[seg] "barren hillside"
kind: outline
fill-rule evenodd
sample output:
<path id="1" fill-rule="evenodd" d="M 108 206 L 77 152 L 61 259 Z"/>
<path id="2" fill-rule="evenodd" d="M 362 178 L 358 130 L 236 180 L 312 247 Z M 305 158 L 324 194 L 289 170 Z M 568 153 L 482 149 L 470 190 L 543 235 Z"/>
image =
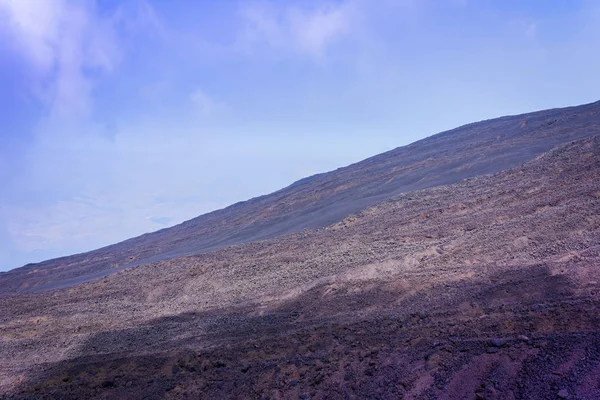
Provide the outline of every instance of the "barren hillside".
<path id="1" fill-rule="evenodd" d="M 0 292 L 42 290 L 64 287 L 99 278 L 123 268 L 189 255 L 194 255 L 233 245 L 271 238 L 308 229 L 316 229 L 338 222 L 347 216 L 401 193 L 458 182 L 463 179 L 513 168 L 562 143 L 600 133 L 600 102 L 585 105 L 506 117 L 470 124 L 373 157 L 347 167 L 301 180 L 280 191 L 244 202 L 192 219 L 174 227 L 148 234 L 91 252 L 29 265 L 0 275 Z"/>
<path id="2" fill-rule="evenodd" d="M 175 257 L 125 269 L 99 280 L 63 289 L 37 293 L 17 293 L 0 296 L 0 386 L 8 398 L 172 398 L 357 399 L 361 398 L 482 399 L 564 398 L 593 399 L 600 397 L 600 135 L 574 141 L 569 138 L 589 136 L 598 131 L 599 103 L 587 107 L 501 119 L 465 127 L 459 133 L 446 133 L 336 172 L 304 181 L 272 196 L 282 196 L 314 184 L 328 194 L 344 180 L 338 176 L 352 172 L 356 183 L 379 170 L 374 187 L 401 174 L 400 159 L 411 170 L 425 171 L 421 178 L 433 184 L 445 183 L 426 166 L 436 164 L 439 171 L 495 172 L 558 142 L 569 142 L 511 170 L 469 179 L 457 183 L 402 194 L 374 204 L 325 227 L 183 257 Z M 470 133 L 477 146 L 468 151 L 470 140 L 446 155 L 439 149 L 456 134 L 463 139 Z M 430 147 L 431 156 L 410 162 L 400 155 Z M 526 130 L 509 134 L 505 124 Z M 520 153 L 505 153 L 512 146 L 520 148 Z M 558 129 L 567 122 L 578 129 Z M 267 201 L 263 198 L 235 208 Z M 277 199 L 283 210 L 290 204 Z"/>

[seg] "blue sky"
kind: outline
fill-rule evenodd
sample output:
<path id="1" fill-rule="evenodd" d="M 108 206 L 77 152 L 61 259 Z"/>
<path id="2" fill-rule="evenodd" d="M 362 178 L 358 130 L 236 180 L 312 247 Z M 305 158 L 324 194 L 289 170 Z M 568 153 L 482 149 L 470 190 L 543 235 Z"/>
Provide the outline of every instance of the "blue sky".
<path id="1" fill-rule="evenodd" d="M 228 1 L 105 0 L 89 1 L 47 0 L 0 0 L 0 271 L 28 263 L 92 249 L 176 223 L 224 206 L 278 189 L 310 174 L 331 170 L 461 124 L 503 115 L 596 101 L 600 98 L 600 2 L 571 0 L 539 1 L 444 0 Z"/>

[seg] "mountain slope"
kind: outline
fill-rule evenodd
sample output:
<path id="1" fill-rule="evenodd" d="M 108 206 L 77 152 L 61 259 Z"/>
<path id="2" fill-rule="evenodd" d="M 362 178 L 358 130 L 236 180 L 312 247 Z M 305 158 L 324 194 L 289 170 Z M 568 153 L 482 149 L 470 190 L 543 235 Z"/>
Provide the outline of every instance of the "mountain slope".
<path id="1" fill-rule="evenodd" d="M 323 229 L 299 233 L 197 255 L 166 260 L 121 271 L 102 280 L 51 292 L 14 294 L 0 297 L 0 389 L 10 398 L 148 398 L 152 399 L 217 398 L 323 399 L 378 398 L 461 399 L 600 398 L 600 283 L 597 278 L 600 254 L 600 134 L 561 146 L 512 170 L 397 196 L 365 209 Z"/>
<path id="2" fill-rule="evenodd" d="M 135 238 L 91 252 L 29 265 L 0 275 L 0 290 L 5 293 L 17 290 L 38 290 L 69 286 L 103 276 L 119 269 L 180 256 L 196 254 L 228 246 L 275 237 L 279 235 L 322 227 L 340 220 L 352 213 L 397 194 L 457 182 L 466 178 L 508 169 L 528 160 L 560 144 L 600 132 L 600 101 L 592 104 L 507 117 L 471 124 L 445 132 L 340 169 L 301 180 L 279 191 L 200 216 L 176 226 Z"/>

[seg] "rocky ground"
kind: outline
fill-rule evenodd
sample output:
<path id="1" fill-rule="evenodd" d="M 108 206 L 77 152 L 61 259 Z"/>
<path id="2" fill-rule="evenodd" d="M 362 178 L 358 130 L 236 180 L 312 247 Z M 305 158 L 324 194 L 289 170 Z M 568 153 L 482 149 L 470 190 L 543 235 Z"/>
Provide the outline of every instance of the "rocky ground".
<path id="1" fill-rule="evenodd" d="M 461 399 L 600 399 L 600 135 L 567 144 L 510 171 L 474 178 L 452 185 L 408 193 L 366 209 L 328 227 L 232 247 L 204 254 L 162 261 L 122 271 L 95 282 L 49 292 L 10 294 L 0 297 L 0 391 L 7 398 L 99 398 L 165 398 L 348 399 L 374 398 Z"/>
<path id="2" fill-rule="evenodd" d="M 513 168 L 559 145 L 600 133 L 600 101 L 591 104 L 504 117 L 470 124 L 447 131 L 333 171 L 306 178 L 276 192 L 233 205 L 198 217 L 173 227 L 150 233 L 90 252 L 28 265 L 5 273 L 0 273 L 0 293 L 47 290 L 71 286 L 95 279 L 132 266 L 203 253 L 222 248 L 328 226 L 352 214 L 402 193 L 456 183 L 462 180 Z"/>

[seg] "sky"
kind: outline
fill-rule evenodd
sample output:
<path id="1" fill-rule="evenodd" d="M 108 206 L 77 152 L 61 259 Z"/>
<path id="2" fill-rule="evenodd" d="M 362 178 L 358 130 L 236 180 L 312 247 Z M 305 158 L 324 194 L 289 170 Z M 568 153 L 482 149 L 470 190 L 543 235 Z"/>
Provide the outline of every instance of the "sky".
<path id="1" fill-rule="evenodd" d="M 334 169 L 465 123 L 511 114 L 599 101 L 600 95 L 600 2 L 592 0 L 330 0 L 263 1 L 163 0 L 0 0 L 0 271 L 55 257 L 86 251 L 169 226 L 221 207 L 280 189 L 305 176 Z"/>

